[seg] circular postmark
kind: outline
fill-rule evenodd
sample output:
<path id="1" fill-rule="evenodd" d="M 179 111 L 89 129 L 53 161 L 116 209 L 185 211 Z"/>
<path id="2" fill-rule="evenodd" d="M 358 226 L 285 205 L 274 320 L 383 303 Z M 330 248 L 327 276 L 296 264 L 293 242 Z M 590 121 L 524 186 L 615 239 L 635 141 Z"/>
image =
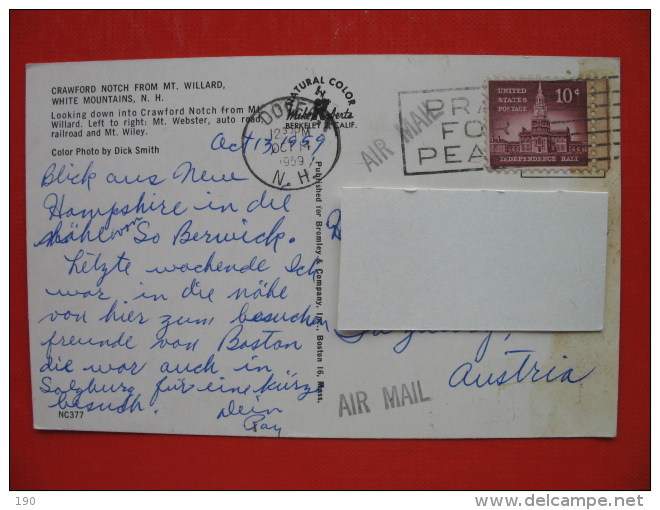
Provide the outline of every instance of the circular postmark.
<path id="1" fill-rule="evenodd" d="M 327 176 L 334 167 L 340 156 L 341 146 L 339 129 L 331 113 L 327 111 L 329 100 L 323 98 L 314 100 L 298 97 L 281 97 L 264 104 L 248 121 L 243 130 L 241 143 L 243 159 L 251 173 L 264 184 L 275 189 L 290 190 L 298 190 L 312 186 Z"/>

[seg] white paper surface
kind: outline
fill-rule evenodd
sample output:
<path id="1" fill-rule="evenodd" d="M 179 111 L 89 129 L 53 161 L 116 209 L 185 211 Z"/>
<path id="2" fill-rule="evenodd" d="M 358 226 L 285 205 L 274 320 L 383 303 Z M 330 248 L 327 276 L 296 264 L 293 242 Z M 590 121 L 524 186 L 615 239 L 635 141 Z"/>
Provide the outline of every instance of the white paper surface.
<path id="1" fill-rule="evenodd" d="M 451 437 L 613 436 L 616 432 L 618 358 L 620 167 L 618 138 L 618 60 L 601 59 L 466 56 L 305 56 L 298 57 L 159 60 L 30 65 L 27 69 L 26 139 L 27 224 L 31 367 L 35 428 L 289 437 L 447 438 Z M 555 332 L 383 330 L 343 332 L 337 328 L 342 225 L 341 188 L 359 187 L 607 192 L 609 196 L 604 330 L 578 333 Z M 499 116 L 488 128 L 489 90 L 507 99 L 525 99 L 536 105 L 518 119 Z M 589 166 L 576 173 L 559 167 L 527 168 L 524 162 L 574 161 L 572 154 L 519 155 L 532 144 L 534 151 L 563 150 L 590 155 Z M 502 151 L 515 167 L 488 169 L 488 148 Z M 593 124 L 579 103 L 557 105 L 557 100 L 595 101 Z M 504 80 L 543 75 L 543 81 L 514 82 L 489 88 L 488 79 Z M 374 269 L 384 261 L 381 251 L 368 253 Z M 372 312 L 375 304 L 364 297 L 357 311 Z M 571 79 L 608 76 L 606 88 L 591 80 Z"/>
<path id="2" fill-rule="evenodd" d="M 342 191 L 342 239 L 338 325 L 341 330 L 376 329 L 413 330 L 601 331 L 603 325 L 607 230 L 607 193 L 474 190 L 424 190 L 347 188 Z"/>

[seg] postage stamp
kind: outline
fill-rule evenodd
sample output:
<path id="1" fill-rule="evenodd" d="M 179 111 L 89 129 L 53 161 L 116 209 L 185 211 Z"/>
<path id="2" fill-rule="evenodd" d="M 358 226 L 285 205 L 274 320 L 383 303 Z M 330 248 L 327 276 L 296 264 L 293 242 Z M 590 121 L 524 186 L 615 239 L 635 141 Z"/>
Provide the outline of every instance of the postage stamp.
<path id="1" fill-rule="evenodd" d="M 527 167 L 531 166 L 564 167 L 587 167 L 589 157 L 588 153 L 587 84 L 585 80 L 566 81 L 489 81 L 489 154 L 491 167 Z"/>
<path id="2" fill-rule="evenodd" d="M 520 170 L 525 173 L 543 169 L 574 174 L 598 174 L 602 176 L 610 167 L 612 156 L 611 123 L 610 84 L 607 78 L 597 79 L 553 80 L 489 80 L 487 86 L 488 170 Z"/>

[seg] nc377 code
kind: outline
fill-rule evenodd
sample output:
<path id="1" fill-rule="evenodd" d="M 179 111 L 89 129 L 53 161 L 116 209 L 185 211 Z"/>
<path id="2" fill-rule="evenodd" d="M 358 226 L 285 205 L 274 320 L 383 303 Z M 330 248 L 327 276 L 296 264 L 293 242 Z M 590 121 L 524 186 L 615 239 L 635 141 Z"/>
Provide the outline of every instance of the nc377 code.
<path id="1" fill-rule="evenodd" d="M 58 414 L 58 418 L 73 419 L 82 418 L 84 413 L 85 412 L 81 411 L 75 410 L 77 411 L 59 411 Z"/>

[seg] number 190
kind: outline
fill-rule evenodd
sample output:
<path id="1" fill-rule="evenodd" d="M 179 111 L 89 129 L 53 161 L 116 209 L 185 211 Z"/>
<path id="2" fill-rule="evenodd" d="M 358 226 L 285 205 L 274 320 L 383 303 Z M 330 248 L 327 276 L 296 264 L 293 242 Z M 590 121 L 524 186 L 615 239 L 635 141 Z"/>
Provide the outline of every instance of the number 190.
<path id="1" fill-rule="evenodd" d="M 19 506 L 32 505 L 32 506 L 36 504 L 36 500 L 35 497 L 16 497 L 16 505 Z"/>

